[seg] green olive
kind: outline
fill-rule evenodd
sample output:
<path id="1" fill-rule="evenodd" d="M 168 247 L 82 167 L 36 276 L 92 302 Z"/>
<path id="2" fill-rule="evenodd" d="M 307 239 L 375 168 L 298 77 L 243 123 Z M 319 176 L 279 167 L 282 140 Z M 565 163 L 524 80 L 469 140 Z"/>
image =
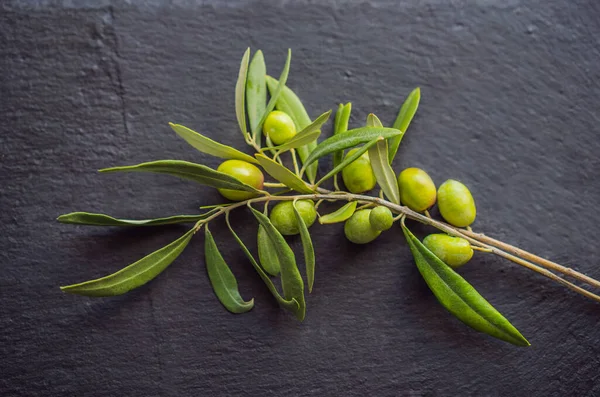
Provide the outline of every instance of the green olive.
<path id="1" fill-rule="evenodd" d="M 402 204 L 417 212 L 421 212 L 429 208 L 435 204 L 436 198 L 436 188 L 434 183 L 428 174 L 424 171 L 418 168 L 408 168 L 403 170 L 398 177 L 398 182 L 400 194 L 400 199 Z"/>
<path id="2" fill-rule="evenodd" d="M 378 231 L 383 231 L 387 230 L 391 228 L 393 223 L 393 215 L 389 208 L 382 206 L 377 206 L 371 210 L 369 217 L 370 225 L 371 223 L 372 228 Z"/>
<path id="3" fill-rule="evenodd" d="M 219 165 L 216 171 L 219 171 L 234 177 L 246 184 L 258 189 L 263 189 L 264 176 L 260 169 L 250 163 L 240 160 L 227 160 Z M 241 201 L 257 196 L 254 193 L 245 191 L 228 189 L 218 189 L 221 195 L 230 200 L 235 201 Z"/>
<path id="4" fill-rule="evenodd" d="M 344 230 L 347 239 L 356 244 L 365 244 L 371 242 L 379 236 L 381 232 L 376 230 L 372 227 L 369 219 L 370 217 L 371 209 L 364 209 L 356 211 L 345 223 Z"/>
<path id="5" fill-rule="evenodd" d="M 367 151 L 363 155 L 345 167 L 342 171 L 342 178 L 347 189 L 352 193 L 356 194 L 368 191 L 374 188 L 376 184 L 376 178 L 371 166 L 370 160 Z M 346 157 L 350 156 L 359 149 L 352 149 L 347 153 Z"/>
<path id="6" fill-rule="evenodd" d="M 293 201 L 284 201 L 275 205 L 270 214 L 270 219 L 272 223 L 279 232 L 284 235 L 295 235 L 299 233 L 298 223 L 293 208 Z M 315 221 L 317 216 L 314 202 L 310 200 L 300 200 L 296 202 L 296 207 L 300 215 L 307 227 L 310 227 Z"/>
<path id="7" fill-rule="evenodd" d="M 476 217 L 476 209 L 474 200 L 468 188 L 463 184 L 455 180 L 447 180 L 438 188 L 438 204 L 439 210 L 443 218 L 449 223 L 458 227 L 466 227 L 473 223 Z"/>
<path id="8" fill-rule="evenodd" d="M 270 138 L 274 145 L 280 145 L 286 142 L 296 135 L 296 128 L 292 119 L 288 114 L 281 111 L 271 111 L 267 117 L 263 125 L 263 133 Z"/>
<path id="9" fill-rule="evenodd" d="M 445 263 L 454 268 L 460 267 L 468 262 L 473 257 L 473 250 L 469 242 L 463 238 L 455 237 L 445 234 L 430 234 L 423 240 L 423 244 L 441 260 Z"/>

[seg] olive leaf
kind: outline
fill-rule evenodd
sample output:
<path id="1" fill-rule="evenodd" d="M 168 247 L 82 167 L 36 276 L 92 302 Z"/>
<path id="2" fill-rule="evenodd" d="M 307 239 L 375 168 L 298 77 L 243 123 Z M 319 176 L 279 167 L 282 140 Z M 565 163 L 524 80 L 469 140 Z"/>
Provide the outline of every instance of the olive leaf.
<path id="1" fill-rule="evenodd" d="M 474 329 L 518 346 L 529 346 L 530 344 L 512 324 L 505 318 L 489 303 L 462 277 L 438 258 L 415 237 L 402 222 L 403 231 L 420 273 L 440 303 L 451 313 L 464 323 Z"/>
<path id="2" fill-rule="evenodd" d="M 308 193 L 306 194 L 314 193 L 312 189 L 302 180 L 287 168 L 273 160 L 262 154 L 256 154 L 255 156 L 259 163 L 267 173 L 280 182 L 283 183 L 290 188 L 302 193 Z"/>
<path id="3" fill-rule="evenodd" d="M 229 213 L 226 213 L 225 217 L 227 225 L 234 238 L 238 243 L 249 260 L 269 290 L 281 306 L 296 315 L 300 310 L 300 305 L 295 299 L 285 300 L 279 293 L 269 277 L 258 264 L 249 250 L 232 228 L 229 218 Z"/>
<path id="4" fill-rule="evenodd" d="M 351 154 L 344 158 L 342 162 L 335 167 L 318 181 L 314 186 L 317 187 L 321 185 L 325 181 L 336 174 L 340 172 L 341 170 L 364 154 L 370 148 L 385 138 L 378 137 L 366 143 L 366 144 L 361 147 L 357 149 L 357 151 Z"/>
<path id="5" fill-rule="evenodd" d="M 334 127 L 334 135 L 347 131 L 352 106 L 349 101 L 346 105 L 340 104 L 339 105 L 336 115 Z M 343 158 L 344 152 L 345 151 L 341 150 L 333 153 L 333 165 L 334 167 L 340 164 Z"/>
<path id="6" fill-rule="evenodd" d="M 311 237 L 307 226 L 299 212 L 296 207 L 296 200 L 294 200 L 293 205 L 294 212 L 299 228 L 303 249 L 307 277 L 308 289 L 311 294 L 314 283 L 315 273 L 315 256 L 314 249 Z"/>
<path id="7" fill-rule="evenodd" d="M 291 49 L 288 49 L 288 53 L 286 61 L 283 69 L 280 75 L 277 86 L 273 91 L 269 88 L 271 95 L 271 97 L 261 118 L 257 126 L 255 138 L 256 142 L 260 142 L 262 127 L 265 121 L 269 114 L 275 107 L 281 95 L 282 91 L 286 88 L 285 86 L 289 72 L 291 61 Z M 262 76 L 266 79 L 266 74 Z"/>
<path id="8" fill-rule="evenodd" d="M 403 131 L 401 132 L 406 132 L 418 108 L 420 100 L 420 88 L 416 87 L 409 95 L 403 104 L 395 121 L 392 127 Z M 396 137 L 389 139 L 388 147 L 389 155 L 389 161 L 391 164 L 397 152 L 403 136 L 401 135 Z"/>
<path id="9" fill-rule="evenodd" d="M 321 115 L 305 128 L 284 144 L 272 148 L 280 152 L 295 148 L 298 148 L 307 144 L 315 140 L 320 136 L 321 132 L 320 128 L 329 118 L 332 110 L 326 112 Z"/>
<path id="10" fill-rule="evenodd" d="M 254 55 L 249 65 L 246 83 L 246 108 L 251 131 L 256 141 L 260 142 L 260 135 L 258 135 L 257 130 L 260 131 L 258 127 L 261 118 L 265 112 L 267 101 L 267 91 L 265 78 L 266 72 L 266 65 L 262 51 L 258 50 Z"/>
<path id="11" fill-rule="evenodd" d="M 205 226 L 205 258 L 208 275 L 214 291 L 219 300 L 228 311 L 238 314 L 247 312 L 253 308 L 255 299 L 245 302 L 239 293 L 237 281 L 218 249 L 207 223 Z"/>
<path id="12" fill-rule="evenodd" d="M 295 299 L 299 305 L 299 309 L 295 314 L 300 321 L 304 321 L 306 310 L 306 304 L 304 294 L 304 284 L 296 263 L 295 257 L 293 252 L 282 235 L 272 224 L 267 216 L 249 206 L 253 214 L 260 224 L 265 230 L 272 242 L 280 262 L 281 268 L 281 280 L 283 293 L 286 300 L 290 300 Z"/>
<path id="13" fill-rule="evenodd" d="M 339 134 L 334 135 L 323 141 L 312 151 L 304 163 L 303 170 L 305 170 L 307 166 L 324 156 L 337 151 L 346 149 L 355 146 L 359 144 L 368 142 L 372 140 L 380 137 L 385 139 L 401 135 L 403 132 L 399 130 L 391 128 L 362 127 Z"/>
<path id="14" fill-rule="evenodd" d="M 357 205 L 357 201 L 353 201 L 347 203 L 334 212 L 319 217 L 319 222 L 322 224 L 331 224 L 336 223 L 343 222 L 350 218 L 354 213 L 356 209 Z"/>
<path id="15" fill-rule="evenodd" d="M 75 294 L 94 297 L 101 297 L 121 295 L 131 290 L 141 286 L 153 279 L 170 265 L 181 253 L 188 244 L 194 233 L 193 228 L 181 237 L 164 247 L 148 255 L 134 263 L 114 273 L 101 278 L 83 282 L 81 283 L 60 287 L 62 291 Z"/>
<path id="16" fill-rule="evenodd" d="M 104 214 L 84 212 L 76 212 L 60 215 L 57 219 L 60 223 L 99 226 L 148 226 L 167 225 L 171 224 L 196 222 L 206 218 L 210 213 L 210 211 L 205 214 L 191 215 L 178 215 L 169 217 L 150 219 L 139 220 L 121 219 L 115 218 Z"/>
<path id="17" fill-rule="evenodd" d="M 369 157 L 372 169 L 378 183 L 387 198 L 395 204 L 400 204 L 400 197 L 398 183 L 394 171 L 389 163 L 388 154 L 388 144 L 387 140 L 382 140 L 368 149 Z M 374 127 L 382 127 L 382 122 L 372 113 L 368 115 L 367 126 Z"/>
<path id="18" fill-rule="evenodd" d="M 277 276 L 280 272 L 280 266 L 279 259 L 270 239 L 263 227 L 259 224 L 257 235 L 257 242 L 258 254 L 260 262 L 264 270 L 268 273 L 273 276 Z"/>
<path id="19" fill-rule="evenodd" d="M 235 159 L 257 164 L 257 162 L 253 157 L 234 148 L 217 142 L 198 133 L 182 125 L 171 123 L 168 125 L 182 138 L 189 144 L 201 152 L 209 154 L 213 156 L 225 159 Z"/>
<path id="20" fill-rule="evenodd" d="M 277 101 L 276 105 L 277 109 L 287 113 L 293 120 L 297 130 L 300 131 L 307 127 L 312 122 L 304 106 L 296 94 L 288 87 L 284 87 Z M 298 153 L 302 163 L 305 163 L 309 155 L 317 145 L 316 140 L 304 146 L 297 149 Z M 306 173 L 310 182 L 314 183 L 318 167 L 318 164 L 310 164 L 310 166 L 306 168 Z M 278 87 L 278 81 L 272 77 L 267 75 L 266 78 L 268 88 L 272 96 Z"/>
<path id="21" fill-rule="evenodd" d="M 194 181 L 201 184 L 217 188 L 231 189 L 259 193 L 260 191 L 251 186 L 244 183 L 234 177 L 203 165 L 179 160 L 160 160 L 158 161 L 148 162 L 130 166 L 124 166 L 101 169 L 99 172 L 107 173 L 112 172 L 148 172 L 166 174 Z"/>
<path id="22" fill-rule="evenodd" d="M 247 48 L 243 56 L 240 67 L 235 89 L 235 108 L 237 121 L 245 140 L 248 138 L 248 133 L 246 123 L 245 94 L 247 74 L 250 54 L 250 48 Z"/>

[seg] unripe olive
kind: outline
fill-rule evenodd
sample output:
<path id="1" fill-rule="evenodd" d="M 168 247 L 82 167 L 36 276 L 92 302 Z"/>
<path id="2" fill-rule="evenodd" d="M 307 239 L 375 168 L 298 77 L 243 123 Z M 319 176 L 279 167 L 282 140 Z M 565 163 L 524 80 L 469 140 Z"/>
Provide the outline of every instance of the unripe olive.
<path id="1" fill-rule="evenodd" d="M 370 160 L 367 151 L 363 155 L 345 167 L 342 171 L 342 177 L 345 185 L 349 192 L 356 194 L 368 191 L 374 188 L 376 184 L 376 178 L 371 166 Z M 346 158 L 354 153 L 359 149 L 352 149 L 346 154 Z"/>
<path id="2" fill-rule="evenodd" d="M 344 230 L 347 239 L 356 244 L 365 244 L 370 242 L 379 236 L 381 232 L 376 230 L 372 227 L 369 219 L 370 217 L 371 209 L 364 209 L 356 211 L 345 223 Z"/>
<path id="3" fill-rule="evenodd" d="M 258 189 L 263 189 L 264 176 L 260 169 L 253 165 L 245 161 L 239 160 L 227 160 L 220 164 L 216 170 L 234 177 L 246 184 Z M 245 191 L 229 189 L 218 189 L 221 195 L 230 200 L 235 201 L 242 201 L 256 196 L 254 193 Z"/>
<path id="4" fill-rule="evenodd" d="M 436 188 L 434 183 L 428 174 L 424 171 L 418 168 L 408 168 L 403 170 L 398 177 L 398 182 L 400 194 L 400 199 L 402 204 L 417 212 L 421 212 L 429 208 L 435 204 L 436 198 Z"/>
<path id="5" fill-rule="evenodd" d="M 263 133 L 270 138 L 274 145 L 280 145 L 286 142 L 296 135 L 296 127 L 291 117 L 287 113 L 280 111 L 271 111 L 267 117 L 263 125 Z"/>
<path id="6" fill-rule="evenodd" d="M 383 231 L 387 230 L 391 228 L 393 223 L 393 215 L 389 208 L 382 206 L 377 206 L 371 210 L 369 217 L 370 225 L 371 223 L 372 228 L 378 231 Z"/>
<path id="7" fill-rule="evenodd" d="M 292 201 L 284 201 L 275 205 L 270 214 L 270 219 L 272 223 L 279 232 L 284 235 L 295 235 L 299 233 L 299 226 L 294 211 Z M 300 200 L 296 202 L 296 207 L 300 215 L 307 227 L 310 227 L 315 221 L 317 216 L 314 202 L 310 200 Z"/>
<path id="8" fill-rule="evenodd" d="M 468 188 L 463 184 L 455 180 L 447 180 L 438 188 L 438 208 L 443 218 L 449 223 L 458 227 L 466 227 L 473 223 L 476 217 L 476 209 L 474 200 Z"/>
<path id="9" fill-rule="evenodd" d="M 463 238 L 451 236 L 446 234 L 430 234 L 423 240 L 423 244 L 441 260 L 445 263 L 454 268 L 460 267 L 468 262 L 473 257 L 473 250 L 469 242 Z"/>

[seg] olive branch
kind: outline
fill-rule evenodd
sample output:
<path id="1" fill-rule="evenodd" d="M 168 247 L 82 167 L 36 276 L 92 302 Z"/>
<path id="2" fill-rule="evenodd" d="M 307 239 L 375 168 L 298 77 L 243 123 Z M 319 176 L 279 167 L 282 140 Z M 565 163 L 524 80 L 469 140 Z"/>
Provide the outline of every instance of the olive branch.
<path id="1" fill-rule="evenodd" d="M 527 339 L 462 277 L 452 268 L 467 263 L 475 250 L 499 256 L 544 276 L 596 301 L 600 301 L 600 296 L 558 275 L 567 276 L 589 287 L 600 288 L 600 282 L 579 272 L 472 230 L 469 225 L 475 219 L 475 207 L 467 187 L 459 185 L 466 193 L 452 201 L 453 214 L 439 210 L 448 222 L 433 219 L 427 210 L 435 203 L 435 185 L 421 169 L 418 174 L 401 173 L 398 178 L 390 165 L 420 103 L 420 89 L 415 89 L 406 99 L 392 127 L 387 127 L 374 115 L 370 113 L 365 126 L 348 130 L 352 104 L 340 104 L 335 115 L 334 134 L 318 144 L 322 126 L 329 120 L 331 110 L 312 121 L 298 96 L 286 85 L 291 59 L 290 50 L 279 79 L 268 76 L 262 51 L 257 51 L 251 61 L 249 48 L 243 55 L 235 88 L 235 113 L 244 141 L 257 152 L 253 156 L 213 140 L 181 125 L 170 123 L 172 129 L 197 150 L 227 160 L 216 170 L 200 164 L 176 160 L 160 160 L 135 165 L 102 169 L 101 172 L 148 172 L 172 175 L 215 188 L 234 202 L 202 207 L 204 213 L 143 220 L 118 219 L 104 214 L 76 212 L 58 216 L 61 223 L 103 226 L 151 226 L 193 222 L 193 227 L 177 240 L 116 272 L 101 278 L 61 287 L 64 292 L 97 297 L 120 295 L 147 283 L 169 266 L 187 246 L 194 234 L 204 228 L 207 272 L 216 295 L 226 309 L 234 313 L 245 313 L 254 307 L 253 299 L 246 301 L 242 298 L 234 275 L 224 260 L 209 229 L 209 223 L 224 215 L 227 226 L 254 268 L 279 304 L 302 321 L 306 313 L 304 282 L 294 254 L 283 234 L 300 234 L 309 293 L 314 287 L 316 261 L 309 229 L 317 216 L 322 224 L 345 222 L 346 235 L 352 242 L 367 243 L 398 221 L 420 273 L 441 304 L 464 323 L 479 331 L 520 346 L 529 346 Z M 246 207 L 258 221 L 258 261 L 235 232 L 229 218 L 231 211 Z M 406 226 L 406 218 L 435 228 L 449 236 L 456 238 L 443 244 L 427 238 L 421 243 Z M 317 181 L 318 160 L 328 155 L 333 155 L 333 168 Z M 319 205 L 324 201 L 346 203 L 331 214 L 318 214 Z M 381 190 L 377 196 L 359 194 L 374 187 L 376 181 Z M 338 176 L 341 172 L 348 191 L 340 189 Z M 262 172 L 259 167 L 277 182 L 264 182 Z M 282 293 L 277 289 L 271 277 L 279 277 Z M 284 166 L 283 155 L 289 155 L 292 167 Z M 332 180 L 333 190 L 321 186 Z M 472 201 L 471 207 L 464 205 L 464 197 Z M 353 172 L 361 166 L 364 174 Z M 269 203 L 276 204 L 269 214 Z M 264 205 L 262 212 L 253 207 Z M 455 221 L 457 216 L 468 221 Z M 352 188 L 354 181 L 361 186 Z M 433 195 L 427 192 L 433 186 Z"/>

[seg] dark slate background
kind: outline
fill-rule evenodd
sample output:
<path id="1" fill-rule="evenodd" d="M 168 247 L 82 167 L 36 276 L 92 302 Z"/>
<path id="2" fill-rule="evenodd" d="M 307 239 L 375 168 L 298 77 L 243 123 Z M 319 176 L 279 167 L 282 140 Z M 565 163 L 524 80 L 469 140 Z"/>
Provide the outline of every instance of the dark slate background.
<path id="1" fill-rule="evenodd" d="M 447 396 L 451 395 L 530 396 L 600 395 L 599 306 L 517 265 L 481 254 L 460 272 L 531 340 L 531 348 L 518 348 L 470 330 L 443 310 L 421 280 L 398 229 L 387 233 L 368 247 L 353 246 L 344 239 L 341 225 L 312 228 L 318 259 L 315 290 L 308 300 L 308 317 L 303 324 L 279 309 L 220 223 L 212 228 L 239 281 L 243 297 L 257 299 L 254 311 L 238 316 L 227 313 L 213 295 L 204 267 L 201 237 L 196 238 L 179 260 L 154 281 L 123 297 L 92 299 L 62 294 L 57 286 L 106 275 L 173 240 L 186 230 L 184 226 L 127 230 L 78 227 L 56 224 L 55 216 L 74 210 L 104 212 L 123 217 L 150 217 L 192 212 L 219 199 L 215 191 L 162 175 L 97 175 L 95 169 L 165 158 L 188 159 L 217 167 L 220 160 L 199 154 L 175 136 L 166 123 L 177 122 L 242 148 L 233 110 L 233 88 L 240 57 L 247 46 L 264 49 L 270 73 L 278 75 L 288 47 L 294 48 L 290 86 L 299 93 L 313 117 L 343 101 L 353 101 L 352 125 L 359 126 L 372 111 L 390 124 L 403 98 L 416 86 L 422 87 L 422 105 L 402 145 L 396 169 L 414 165 L 426 169 L 437 183 L 455 177 L 470 186 L 478 204 L 477 229 L 599 278 L 598 214 L 600 151 L 600 2 L 592 0 L 327 1 L 323 2 L 211 1 L 89 2 L 83 1 L 5 1 L 0 7 L 0 357 L 0 396 L 227 396 L 366 396 Z M 246 214 L 233 217 L 234 224 L 251 246 L 256 225 Z"/>

